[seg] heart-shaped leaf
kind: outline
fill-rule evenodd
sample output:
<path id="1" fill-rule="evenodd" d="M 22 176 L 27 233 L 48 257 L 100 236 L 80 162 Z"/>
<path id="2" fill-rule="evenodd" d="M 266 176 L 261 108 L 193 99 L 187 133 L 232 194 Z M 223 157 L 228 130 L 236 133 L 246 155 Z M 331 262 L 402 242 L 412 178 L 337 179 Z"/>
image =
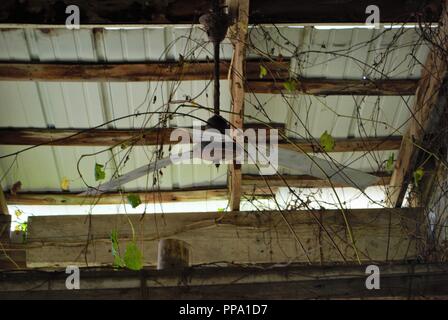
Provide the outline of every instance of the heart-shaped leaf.
<path id="1" fill-rule="evenodd" d="M 320 139 L 320 143 L 323 150 L 327 152 L 331 152 L 333 150 L 335 145 L 335 141 L 333 137 L 326 131 L 321 135 Z"/>

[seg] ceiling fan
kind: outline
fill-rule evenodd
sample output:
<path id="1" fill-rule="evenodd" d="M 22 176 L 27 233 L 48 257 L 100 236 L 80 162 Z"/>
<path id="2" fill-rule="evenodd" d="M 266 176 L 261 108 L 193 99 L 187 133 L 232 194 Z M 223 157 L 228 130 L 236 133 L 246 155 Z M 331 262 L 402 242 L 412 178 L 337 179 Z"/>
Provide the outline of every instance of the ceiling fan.
<path id="1" fill-rule="evenodd" d="M 302 174 L 313 176 L 322 179 L 328 179 L 334 184 L 350 186 L 362 190 L 369 186 L 373 185 L 378 181 L 378 177 L 320 158 L 312 156 L 296 151 L 278 148 L 278 166 L 293 170 Z M 211 12 L 200 17 L 200 22 L 204 27 L 210 40 L 213 44 L 214 50 L 214 115 L 206 121 L 207 124 L 205 129 L 216 129 L 221 135 L 225 136 L 226 129 L 230 128 L 229 124 L 220 114 L 220 85 L 219 81 L 220 67 L 220 44 L 226 35 L 230 20 L 228 16 L 219 5 L 219 0 L 214 0 Z M 177 164 L 187 157 L 195 157 L 197 149 L 204 147 L 204 143 L 194 144 L 191 150 L 183 152 L 181 156 L 175 158 L 171 156 L 164 158 L 143 166 L 102 184 L 97 188 L 88 190 L 84 195 L 99 192 L 107 192 L 117 190 L 123 185 L 137 179 L 150 173 L 155 172 L 170 165 Z M 214 143 L 214 147 L 220 149 L 224 152 L 234 150 L 235 140 L 230 143 L 223 143 L 209 142 Z M 212 158 L 204 160 L 210 160 L 218 166 L 221 159 Z"/>

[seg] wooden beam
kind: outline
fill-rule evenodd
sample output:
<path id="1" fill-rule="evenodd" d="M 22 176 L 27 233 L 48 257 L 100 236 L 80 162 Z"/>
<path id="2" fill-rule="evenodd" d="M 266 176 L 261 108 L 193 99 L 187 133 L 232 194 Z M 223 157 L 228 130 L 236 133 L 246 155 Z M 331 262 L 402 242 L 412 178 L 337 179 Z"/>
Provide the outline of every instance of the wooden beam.
<path id="1" fill-rule="evenodd" d="M 6 199 L 1 184 L 0 185 L 0 215 L 9 215 L 9 212 Z"/>
<path id="2" fill-rule="evenodd" d="M 67 192 L 23 192 L 15 194 L 6 193 L 6 199 L 12 205 L 90 205 L 94 204 L 98 205 L 119 204 L 127 203 L 127 197 L 130 193 L 122 193 L 114 192 L 101 194 L 101 196 L 80 196 L 79 193 Z M 143 191 L 134 191 L 131 193 L 139 195 L 143 203 L 165 203 L 186 202 L 224 200 L 228 200 L 228 189 L 225 187 L 209 188 L 185 188 L 177 190 Z M 243 196 L 250 198 L 269 198 L 273 196 L 272 192 L 276 193 L 276 189 L 274 185 L 271 193 L 268 187 L 248 185 L 242 188 Z"/>
<path id="3" fill-rule="evenodd" d="M 318 95 L 362 95 L 387 96 L 414 95 L 418 84 L 418 79 L 414 79 L 394 80 L 390 79 L 386 80 L 364 80 L 358 79 L 354 80 L 332 79 L 318 79 L 307 78 L 298 80 L 295 85 L 296 90 L 293 93 L 297 94 Z M 277 94 L 282 93 L 287 94 L 291 93 L 285 87 L 285 82 L 278 78 L 274 81 L 248 81 L 246 91 L 256 93 Z"/>
<path id="4" fill-rule="evenodd" d="M 121 247 L 126 247 L 126 243 L 134 239 L 133 234 L 137 236 L 136 241 L 144 256 L 144 264 L 150 266 L 157 265 L 158 240 L 167 238 L 183 240 L 193 248 L 192 265 L 222 261 L 237 263 L 270 263 L 301 262 L 312 263 L 357 262 L 356 254 L 348 237 L 346 221 L 349 221 L 361 261 L 370 262 L 385 260 L 395 261 L 415 259 L 419 255 L 420 233 L 419 228 L 422 218 L 422 209 L 357 209 L 345 211 L 345 217 L 337 210 L 290 211 L 281 213 L 277 211 L 208 213 L 177 213 L 120 215 L 91 215 L 69 216 L 33 216 L 28 219 L 27 250 L 27 267 L 63 267 L 69 264 L 96 266 L 111 265 L 114 259 L 110 251 L 110 232 L 117 230 Z"/>
<path id="5" fill-rule="evenodd" d="M 407 299 L 431 299 L 448 296 L 448 264 L 419 264 L 378 264 L 381 274 L 380 290 L 368 290 L 365 285 L 367 265 L 302 266 L 294 265 L 267 268 L 263 265 L 242 267 L 221 267 L 209 268 L 193 267 L 180 274 L 178 270 L 146 270 L 137 273 L 127 270 L 93 269 L 81 269 L 82 284 L 80 290 L 66 290 L 65 283 L 67 276 L 65 270 L 57 271 L 28 270 L 19 272 L 14 271 L 0 273 L 0 299 L 158 299 L 187 299 L 191 300 L 202 299 L 219 299 L 223 300 L 246 299 L 360 299 L 398 298 Z M 177 317 L 179 312 L 179 308 L 169 308 L 165 310 L 167 317 Z M 269 310 L 266 315 L 277 314 Z"/>
<path id="6" fill-rule="evenodd" d="M 404 136 L 391 180 L 389 191 L 388 200 L 391 207 L 400 207 L 402 203 L 409 184 L 412 179 L 412 175 L 416 168 L 419 155 L 422 154 L 422 148 L 426 148 L 425 137 L 432 131 L 437 130 L 443 110 L 447 107 L 448 85 L 447 77 L 448 71 L 447 53 L 448 51 L 448 10 L 447 12 L 448 1 L 444 0 L 443 3 L 445 7 L 442 13 L 437 36 L 433 38 L 436 43 L 430 52 L 425 64 L 422 69 L 422 75 L 416 93 L 414 105 L 412 111 L 412 117 L 409 122 L 407 131 Z"/>
<path id="7" fill-rule="evenodd" d="M 63 82 L 78 81 L 86 82 L 111 81 L 120 82 L 131 81 L 166 81 L 211 80 L 213 75 L 213 62 L 197 62 L 193 61 L 177 62 L 168 62 L 132 63 L 20 63 L 0 63 L 0 81 L 65 81 Z M 259 61 L 249 60 L 246 65 L 247 79 L 259 79 L 260 67 L 262 64 L 268 71 L 266 79 L 284 79 L 289 77 L 289 60 L 285 59 L 281 61 Z M 220 79 L 227 79 L 230 65 L 230 61 L 222 61 L 220 68 Z"/>
<path id="8" fill-rule="evenodd" d="M 81 0 L 71 0 L 70 4 L 79 6 L 81 26 L 86 27 L 94 27 L 112 25 L 178 24 L 186 24 L 197 23 L 199 16 L 210 8 L 210 0 L 191 0 L 187 2 L 181 0 L 169 1 L 164 0 L 158 1 L 135 0 L 131 2 L 116 0 L 103 1 Z M 365 13 L 367 7 L 372 2 L 368 0 L 340 0 L 336 2 L 325 0 L 316 0 L 311 2 L 291 0 L 279 0 L 274 4 L 267 0 L 258 0 L 251 3 L 250 18 L 250 23 L 254 24 L 269 23 L 298 23 L 302 24 L 337 23 L 355 23 L 364 24 L 368 15 Z M 13 27 L 17 24 L 49 25 L 65 27 L 65 21 L 68 16 L 65 12 L 64 2 L 56 3 L 45 0 L 36 0 L 23 2 L 14 0 L 3 0 L 0 5 L 0 24 Z M 375 4 L 381 9 L 381 23 L 417 22 L 419 18 L 431 22 L 437 22 L 440 2 L 436 0 L 411 2 L 404 0 L 376 0 Z"/>
<path id="9" fill-rule="evenodd" d="M 130 193 L 105 193 L 98 197 L 93 197 L 81 196 L 77 193 L 63 192 L 21 192 L 16 194 L 6 193 L 6 200 L 12 205 L 90 205 L 94 203 L 100 205 L 120 204 L 127 203 L 126 197 Z M 242 196 L 246 198 L 272 198 L 278 187 L 309 188 L 330 188 L 331 186 L 328 180 L 322 180 L 312 176 L 304 175 L 263 176 L 246 174 L 242 174 Z M 164 203 L 202 201 L 224 200 L 228 199 L 228 189 L 224 187 L 220 188 L 197 188 L 177 190 L 164 190 L 152 192 L 148 191 L 133 191 L 132 194 L 138 194 L 144 203 Z M 386 173 L 371 173 L 382 178 L 378 181 L 378 185 L 388 185 L 390 182 L 390 176 Z M 347 187 L 340 185 L 332 185 L 336 187 Z"/>
<path id="10" fill-rule="evenodd" d="M 230 14 L 235 17 L 236 22 L 229 30 L 229 34 L 234 48 L 232 61 L 233 65 L 230 76 L 231 108 L 230 122 L 233 129 L 242 129 L 244 120 L 244 110 L 246 71 L 246 47 L 248 35 L 249 7 L 249 0 L 231 0 L 228 2 Z M 231 211 L 238 211 L 240 207 L 241 192 L 241 182 L 242 176 L 241 169 L 241 165 L 234 162 L 229 168 L 228 186 L 229 190 L 229 206 Z"/>
<path id="11" fill-rule="evenodd" d="M 207 62 L 153 62 L 149 63 L 52 63 L 0 63 L 0 81 L 63 81 L 67 82 L 76 81 L 88 82 L 109 81 L 120 82 L 133 81 L 172 81 L 211 80 L 213 73 L 213 63 Z M 304 78 L 296 83 L 296 93 L 314 95 L 368 95 L 383 96 L 414 95 L 418 83 L 418 79 L 392 80 L 374 80 L 370 81 L 358 79 L 354 80 L 336 79 L 311 79 Z M 284 88 L 285 79 L 289 79 L 289 60 L 285 59 L 281 61 L 256 61 L 250 60 L 246 62 L 246 91 L 253 93 L 267 93 L 271 94 L 290 93 Z M 220 79 L 227 79 L 230 63 L 229 61 L 223 61 L 220 68 Z M 268 71 L 264 80 L 259 81 L 260 65 L 264 66 Z"/>
<path id="12" fill-rule="evenodd" d="M 22 192 L 16 194 L 6 193 L 6 200 L 12 205 L 89 205 L 94 203 L 99 205 L 120 204 L 127 203 L 126 197 L 130 193 L 105 193 L 98 197 L 93 197 L 81 196 L 77 193 L 63 192 Z M 274 176 L 264 176 L 245 174 L 242 177 L 242 196 L 249 198 L 271 198 L 276 191 L 278 187 L 311 188 L 327 188 L 332 187 L 328 181 L 305 175 L 283 175 L 282 177 Z M 223 187 L 221 188 L 197 188 L 177 190 L 164 190 L 152 192 L 148 191 L 133 191 L 132 194 L 138 194 L 144 203 L 164 203 L 202 201 L 225 200 L 229 197 L 227 188 Z M 378 181 L 378 185 L 388 185 L 390 181 L 390 175 L 380 172 L 372 174 L 382 178 Z M 340 185 L 332 185 L 336 187 L 347 187 Z"/>
<path id="13" fill-rule="evenodd" d="M 301 175 L 263 176 L 246 174 L 243 175 L 242 186 L 248 188 L 248 187 L 265 188 L 270 187 L 274 188 L 279 187 L 304 188 L 330 188 L 331 184 L 326 180 L 322 180 L 318 178 L 306 175 Z M 382 172 L 372 173 L 371 174 L 382 178 L 378 180 L 377 185 L 388 185 L 390 182 L 390 177 L 387 173 Z M 346 185 L 333 184 L 334 187 L 346 187 Z"/>
<path id="14" fill-rule="evenodd" d="M 177 144 L 179 141 L 171 141 L 170 136 L 173 130 L 180 128 L 133 129 L 50 129 L 28 128 L 0 128 L 0 145 L 43 145 L 41 144 L 56 146 L 115 146 L 123 143 L 129 144 L 142 145 Z M 269 129 L 275 129 L 279 130 L 279 135 L 285 134 L 284 128 L 284 124 L 274 123 L 265 125 L 253 123 L 255 124 L 246 124 L 244 128 L 251 129 L 264 129 L 268 130 L 267 137 L 269 137 Z"/>
<path id="15" fill-rule="evenodd" d="M 366 138 L 336 138 L 334 148 L 331 152 L 350 152 L 375 151 L 398 150 L 402 140 L 400 136 L 388 136 L 390 137 Z M 322 148 L 317 139 L 314 141 L 299 139 L 288 139 L 287 141 L 283 140 L 279 140 L 279 147 L 291 150 L 318 153 L 323 152 Z M 0 136 L 0 145 L 2 139 Z M 0 133 L 1 135 L 1 128 Z"/>

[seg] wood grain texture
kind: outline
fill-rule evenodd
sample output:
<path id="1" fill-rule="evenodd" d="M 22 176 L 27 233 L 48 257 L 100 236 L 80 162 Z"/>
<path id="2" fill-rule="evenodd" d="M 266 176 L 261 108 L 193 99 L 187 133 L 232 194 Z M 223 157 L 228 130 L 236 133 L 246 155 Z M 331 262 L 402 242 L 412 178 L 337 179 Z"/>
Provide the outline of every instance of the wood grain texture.
<path id="1" fill-rule="evenodd" d="M 158 241 L 164 238 L 178 239 L 187 242 L 191 247 L 191 265 L 223 261 L 241 263 L 268 263 L 307 262 L 309 258 L 312 263 L 349 262 L 356 262 L 353 247 L 347 237 L 346 226 L 341 212 L 336 210 L 285 212 L 283 217 L 277 212 L 251 212 L 154 214 L 140 215 L 45 216 L 30 217 L 29 222 L 27 250 L 27 267 L 57 266 L 63 267 L 69 264 L 94 266 L 109 265 L 114 261 L 111 252 L 110 233 L 114 228 L 119 232 L 120 247 L 124 248 L 126 243 L 132 238 L 132 230 L 128 217 L 134 226 L 138 246 L 143 250 L 145 265 L 156 265 Z M 351 226 L 362 261 L 380 261 L 386 259 L 386 251 L 390 261 L 416 258 L 417 253 L 418 228 L 422 210 L 412 209 L 364 209 L 346 211 L 347 218 Z M 304 246 L 305 252 L 298 243 L 283 218 L 284 216 Z M 87 247 L 87 239 L 91 239 Z"/>
<path id="2" fill-rule="evenodd" d="M 116 146 L 124 143 L 127 145 L 146 145 L 175 144 L 179 142 L 169 138 L 174 130 L 183 128 L 165 128 L 141 129 L 53 129 L 31 128 L 0 128 L 0 144 L 7 145 L 40 145 L 42 144 L 56 146 Z M 272 123 L 264 125 L 255 123 L 253 124 L 246 124 L 244 128 L 257 130 L 262 129 L 266 129 L 268 138 L 270 129 L 277 129 L 280 135 L 284 134 L 284 124 Z"/>
<path id="3" fill-rule="evenodd" d="M 248 92 L 258 93 L 277 94 L 282 93 L 287 94 L 292 93 L 296 94 L 319 95 L 327 96 L 328 95 L 362 95 L 385 96 L 414 95 L 416 91 L 418 80 L 409 79 L 399 80 L 362 80 L 358 79 L 354 80 L 330 79 L 303 79 L 297 80 L 294 92 L 289 92 L 285 87 L 285 82 L 277 78 L 277 81 L 248 81 L 247 88 Z"/>
<path id="4" fill-rule="evenodd" d="M 67 82 L 74 81 L 78 82 L 101 81 L 127 82 L 146 81 L 180 81 L 203 80 L 211 80 L 213 76 L 213 62 L 194 62 L 185 61 L 183 62 L 160 62 L 138 63 L 34 63 L 0 63 L 0 80 L 7 81 L 62 81 Z M 282 61 L 247 61 L 246 66 L 246 72 L 247 79 L 258 79 L 260 72 L 260 65 L 264 66 L 268 71 L 266 79 L 284 79 L 289 77 L 289 60 L 285 59 Z M 220 67 L 220 79 L 227 79 L 230 66 L 230 61 L 222 61 Z"/>
<path id="5" fill-rule="evenodd" d="M 365 285 L 367 265 L 347 265 L 313 266 L 294 265 L 267 267 L 263 265 L 240 267 L 189 268 L 181 273 L 177 270 L 164 271 L 147 269 L 141 272 L 100 268 L 86 269 L 82 270 L 82 285 L 80 290 L 66 290 L 65 285 L 66 276 L 65 270 L 57 271 L 30 270 L 18 272 L 11 271 L 0 274 L 0 299 L 161 299 L 191 299 L 219 299 L 224 300 L 247 299 L 281 300 L 289 299 L 445 299 L 448 295 L 448 264 L 391 264 L 378 264 L 381 271 L 381 290 L 367 290 Z M 165 313 L 167 317 L 178 315 L 178 310 L 167 309 Z M 267 315 L 272 314 L 268 309 Z"/>
<path id="6" fill-rule="evenodd" d="M 388 202 L 391 207 L 400 207 L 412 178 L 412 174 L 417 167 L 417 159 L 422 152 L 422 148 L 426 148 L 425 141 L 425 136 L 432 131 L 437 130 L 443 110 L 447 107 L 447 99 L 448 83 L 446 79 L 448 72 L 448 63 L 446 57 L 446 53 L 448 49 L 448 1 L 443 0 L 444 8 L 441 16 L 439 33 L 434 40 L 438 44 L 432 48 L 422 69 L 422 75 L 419 82 L 412 110 L 412 116 L 409 121 L 408 128 L 404 136 L 396 162 L 390 185 L 388 197 Z"/>
<path id="7" fill-rule="evenodd" d="M 231 110 L 230 119 L 231 127 L 235 129 L 242 129 L 244 121 L 245 83 L 247 78 L 246 71 L 246 46 L 248 38 L 249 4 L 249 0 L 231 0 L 229 3 L 229 11 L 236 19 L 236 23 L 228 29 L 234 47 L 233 54 L 233 67 L 230 76 Z M 240 202 L 242 194 L 241 187 L 242 174 L 241 165 L 235 162 L 229 168 L 228 175 L 229 205 L 231 211 L 238 211 L 240 208 Z"/>
<path id="8" fill-rule="evenodd" d="M 127 203 L 127 196 L 130 193 L 120 193 L 116 192 L 104 193 L 99 196 L 82 196 L 78 193 L 68 192 L 26 192 L 13 194 L 7 192 L 6 197 L 9 203 L 13 205 L 91 205 L 96 204 L 100 205 L 113 204 L 122 204 Z M 228 190 L 225 186 L 213 188 L 208 187 L 186 188 L 175 190 L 145 191 L 133 191 L 132 194 L 138 195 L 143 203 L 163 203 L 186 202 L 224 200 L 228 199 Z M 258 186 L 248 185 L 243 187 L 243 196 L 250 198 L 271 198 L 278 188 L 272 186 L 272 191 L 266 187 Z"/>

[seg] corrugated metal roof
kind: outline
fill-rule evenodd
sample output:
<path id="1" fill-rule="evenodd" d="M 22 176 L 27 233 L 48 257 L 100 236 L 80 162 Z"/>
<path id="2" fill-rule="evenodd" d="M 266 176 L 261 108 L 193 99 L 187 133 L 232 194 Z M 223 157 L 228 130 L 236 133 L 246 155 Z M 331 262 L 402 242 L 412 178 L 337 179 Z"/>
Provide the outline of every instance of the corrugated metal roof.
<path id="1" fill-rule="evenodd" d="M 0 127 L 23 127 L 89 128 L 128 114 L 162 110 L 174 90 L 174 99 L 197 96 L 197 103 L 212 106 L 212 88 L 208 81 L 103 83 L 81 82 L 2 82 L 0 84 Z M 359 79 L 367 77 L 372 79 L 387 76 L 391 78 L 418 78 L 420 68 L 410 55 L 423 62 L 428 48 L 418 45 L 419 34 L 413 29 L 394 29 L 383 34 L 383 30 L 358 29 L 338 30 L 318 30 L 313 28 L 269 27 L 251 28 L 251 42 L 253 46 L 248 55 L 255 58 L 263 51 L 290 58 L 296 48 L 305 53 L 292 61 L 292 71 L 306 77 Z M 22 29 L 0 30 L 0 61 L 89 61 L 124 62 L 139 61 L 175 60 L 180 58 L 205 60 L 212 57 L 211 45 L 207 44 L 204 32 L 197 27 L 150 27 L 141 29 L 82 29 L 77 31 L 62 29 Z M 289 136 L 302 138 L 319 137 L 325 129 L 335 137 L 351 137 L 383 136 L 402 133 L 393 131 L 403 126 L 409 116 L 408 106 L 412 106 L 412 97 L 383 97 L 339 96 L 319 97 L 300 95 L 285 98 L 280 95 L 262 94 L 247 94 L 246 114 L 270 122 L 285 123 Z M 81 154 L 100 152 L 101 148 L 85 147 L 40 147 L 21 155 L 7 176 L 4 187 L 9 188 L 17 180 L 22 181 L 24 191 L 45 191 L 60 190 L 60 180 L 65 176 L 73 180 L 71 189 L 80 190 L 83 185 L 75 167 Z M 217 169 L 211 165 L 180 165 L 164 170 L 159 186 L 164 189 L 210 185 L 226 185 L 227 171 L 225 165 Z M 379 166 L 391 152 L 378 152 L 366 156 L 359 152 L 336 154 L 334 159 L 364 171 L 377 171 Z M 108 127 L 125 128 L 152 127 L 158 123 L 158 116 L 129 117 L 113 123 Z M 155 149 L 151 147 L 135 147 L 124 171 L 143 165 L 153 157 Z M 110 158 L 110 153 L 103 153 L 82 161 L 80 168 L 87 181 L 93 184 L 93 167 L 95 162 L 104 163 Z M 227 81 L 221 81 L 222 89 L 221 103 L 225 112 L 230 110 L 230 101 Z M 169 121 L 169 126 L 190 126 L 192 119 L 179 117 Z M 125 186 L 129 189 L 145 189 L 148 183 L 146 177 Z M 230 60 L 232 49 L 227 41 L 223 44 L 221 58 Z M 7 154 L 23 147 L 0 146 L 0 154 Z M 0 160 L 2 175 L 7 171 L 13 159 Z M 211 114 L 203 110 L 193 110 L 193 114 L 206 120 Z M 386 61 L 377 64 L 377 71 L 370 70 L 365 66 L 377 63 L 388 52 Z M 244 167 L 245 172 L 252 172 L 251 167 Z M 271 40 L 266 40 L 265 31 L 269 34 Z M 265 112 L 264 116 L 259 110 L 261 105 Z M 113 170 L 113 163 L 109 163 L 109 170 Z M 393 42 L 393 48 L 386 49 Z"/>

